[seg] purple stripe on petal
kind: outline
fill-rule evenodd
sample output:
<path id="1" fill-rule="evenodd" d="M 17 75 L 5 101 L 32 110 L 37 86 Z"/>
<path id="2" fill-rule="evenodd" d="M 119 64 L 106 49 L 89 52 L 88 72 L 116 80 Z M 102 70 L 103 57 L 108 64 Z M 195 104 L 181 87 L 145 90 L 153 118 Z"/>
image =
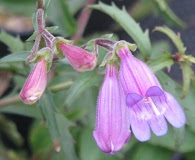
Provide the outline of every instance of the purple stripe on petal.
<path id="1" fill-rule="evenodd" d="M 168 127 L 167 128 L 167 123 L 163 115 L 159 115 L 161 116 L 156 116 L 149 120 L 148 122 L 151 128 L 155 135 L 160 136 L 161 136 L 167 133 Z"/>
<path id="2" fill-rule="evenodd" d="M 182 127 L 185 123 L 186 122 L 186 118 L 184 113 L 181 107 L 176 100 L 172 95 L 166 92 L 167 99 L 167 103 L 166 110 L 164 114 L 164 115 L 169 122 L 171 124 L 175 127 L 178 128 Z"/>
<path id="3" fill-rule="evenodd" d="M 151 135 L 149 125 L 146 120 L 140 119 L 137 117 L 136 113 L 136 109 L 134 109 L 138 106 L 136 106 L 132 108 L 129 108 L 130 116 L 130 122 L 132 130 L 136 138 L 140 141 L 146 141 L 150 139 Z"/>
<path id="4" fill-rule="evenodd" d="M 139 95 L 135 93 L 131 93 L 127 95 L 126 100 L 126 104 L 128 107 L 132 107 L 137 103 L 143 99 L 144 98 Z"/>

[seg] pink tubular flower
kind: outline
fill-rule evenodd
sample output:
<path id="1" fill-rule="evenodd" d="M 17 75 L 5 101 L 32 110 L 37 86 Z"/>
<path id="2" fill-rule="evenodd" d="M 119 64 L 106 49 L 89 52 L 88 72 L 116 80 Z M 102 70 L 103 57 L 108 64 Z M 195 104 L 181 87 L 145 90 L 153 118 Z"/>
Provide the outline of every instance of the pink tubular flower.
<path id="1" fill-rule="evenodd" d="M 163 90 L 157 79 L 148 66 L 143 62 L 134 57 L 131 53 L 127 45 L 122 42 L 121 46 L 117 49 L 117 53 L 121 60 L 120 75 L 120 79 L 121 83 L 126 95 L 126 103 L 129 109 L 130 118 L 130 122 L 132 130 L 136 138 L 141 141 L 145 141 L 150 139 L 150 127 L 156 136 L 160 136 L 166 134 L 167 130 L 167 124 L 165 118 L 176 128 L 182 127 L 185 123 L 186 119 L 184 113 L 182 109 L 178 103 L 172 95 L 164 91 Z"/>
<path id="2" fill-rule="evenodd" d="M 107 64 L 107 66 L 105 78 L 99 94 L 97 105 L 97 112 L 96 127 L 93 133 L 93 135 L 99 148 L 106 153 L 111 154 L 113 154 L 120 150 L 123 146 L 130 138 L 130 126 L 129 121 L 127 115 L 127 109 L 128 109 L 125 103 L 125 99 L 123 99 L 123 93 L 118 81 L 117 77 L 118 69 L 116 65 L 112 64 Z"/>
<path id="3" fill-rule="evenodd" d="M 26 81 L 20 93 L 21 100 L 25 103 L 28 104 L 32 104 L 34 103 L 40 98 L 44 91 L 46 87 L 47 81 L 47 63 L 45 59 L 44 58 L 40 58 L 42 59 L 39 59 L 35 66 L 26 80 Z"/>
<path id="4" fill-rule="evenodd" d="M 68 60 L 74 69 L 80 72 L 83 72 L 87 71 L 92 70 L 95 68 L 97 61 L 97 57 L 96 55 L 89 52 L 79 47 L 69 44 L 68 44 L 64 42 L 60 42 L 56 44 L 59 51 L 63 53 L 64 55 Z"/>

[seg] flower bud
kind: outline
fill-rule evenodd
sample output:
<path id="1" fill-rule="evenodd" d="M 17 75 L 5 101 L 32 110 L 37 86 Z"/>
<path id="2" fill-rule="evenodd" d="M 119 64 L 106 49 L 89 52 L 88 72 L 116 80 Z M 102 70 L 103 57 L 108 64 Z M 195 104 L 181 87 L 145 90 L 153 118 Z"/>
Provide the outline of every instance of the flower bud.
<path id="1" fill-rule="evenodd" d="M 97 55 L 89 52 L 80 47 L 74 46 L 76 45 L 69 44 L 62 40 L 57 39 L 56 46 L 58 50 L 59 51 L 63 53 L 63 54 L 68 60 L 74 69 L 80 72 L 82 72 L 89 71 L 94 69 L 97 63 Z"/>
<path id="2" fill-rule="evenodd" d="M 111 154 L 113 154 L 120 150 L 127 141 L 129 140 L 130 136 L 130 123 L 128 118 L 127 111 L 128 108 L 125 103 L 125 97 L 121 88 L 119 82 L 117 78 L 118 69 L 116 65 L 107 63 L 107 66 L 105 78 L 99 94 L 97 106 L 97 112 L 96 127 L 94 133 L 93 131 L 93 135 L 99 148 L 106 153 Z"/>
<path id="3" fill-rule="evenodd" d="M 42 95 L 46 87 L 47 81 L 47 61 L 43 58 L 42 58 L 38 60 L 35 66 L 26 80 L 26 81 L 20 93 L 21 100 L 25 103 L 28 104 L 32 104 L 36 102 Z"/>

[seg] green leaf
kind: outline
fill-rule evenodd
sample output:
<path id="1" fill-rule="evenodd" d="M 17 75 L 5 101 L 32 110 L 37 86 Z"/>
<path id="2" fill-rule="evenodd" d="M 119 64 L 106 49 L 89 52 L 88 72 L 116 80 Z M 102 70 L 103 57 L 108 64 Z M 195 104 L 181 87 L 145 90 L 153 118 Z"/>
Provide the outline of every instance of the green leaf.
<path id="1" fill-rule="evenodd" d="M 29 56 L 29 52 L 28 51 L 25 51 L 21 52 L 10 54 L 0 59 L 0 63 L 6 63 L 21 62 L 25 62 L 27 57 Z"/>
<path id="2" fill-rule="evenodd" d="M 171 156 L 173 153 L 173 152 L 164 148 L 160 147 L 153 146 L 145 143 L 146 144 L 141 144 L 137 146 L 134 152 L 132 152 L 132 160 L 156 160 L 154 159 L 161 160 L 168 160 Z"/>
<path id="3" fill-rule="evenodd" d="M 44 9 L 47 9 L 49 5 L 50 1 L 51 0 L 44 0 Z"/>
<path id="4" fill-rule="evenodd" d="M 69 90 L 67 94 L 66 101 L 65 99 L 65 103 L 69 108 L 73 102 L 76 101 L 79 96 L 82 96 L 82 93 L 87 89 L 92 86 L 94 86 L 98 84 L 99 84 L 99 83 L 102 79 L 102 77 L 97 75 L 96 73 L 92 72 L 88 72 L 84 73 L 80 76 L 79 77 L 73 84 L 72 86 Z"/>
<path id="5" fill-rule="evenodd" d="M 160 12 L 160 15 L 164 17 L 166 20 L 172 24 L 177 26 L 183 28 L 185 27 L 185 23 L 175 15 L 175 14 L 170 8 L 165 0 L 155 0 L 156 3 L 158 8 L 159 8 Z"/>
<path id="6" fill-rule="evenodd" d="M 153 30 L 156 31 L 158 31 L 163 33 L 167 35 L 172 41 L 175 45 L 177 49 L 179 54 L 184 54 L 186 50 L 186 48 L 183 43 L 179 34 L 175 34 L 171 29 L 165 26 L 163 27 L 157 27 Z"/>
<path id="7" fill-rule="evenodd" d="M 33 153 L 41 153 L 41 155 L 46 154 L 48 150 L 52 147 L 53 143 L 52 143 L 50 135 L 48 130 L 44 125 L 40 125 L 40 123 L 36 123 L 38 122 L 34 123 L 31 130 L 30 131 L 30 144 L 31 148 L 33 151 Z"/>
<path id="8" fill-rule="evenodd" d="M 148 35 L 148 31 L 147 31 L 144 33 L 140 26 L 128 13 L 124 7 L 121 11 L 116 5 L 112 4 L 112 6 L 107 5 L 103 3 L 99 2 L 99 4 L 94 5 L 90 6 L 90 8 L 99 10 L 107 14 L 112 17 L 115 21 L 119 23 L 124 30 L 130 35 L 135 42 L 142 54 L 143 54 L 144 58 L 147 58 L 151 53 L 151 45 L 150 40 Z"/>
<path id="9" fill-rule="evenodd" d="M 16 124 L 8 119 L 2 115 L 0 115 L 0 131 L 4 133 L 9 140 L 13 143 L 18 146 L 21 146 L 23 143 L 24 142 L 22 137 L 19 133 L 17 129 Z"/>
<path id="10" fill-rule="evenodd" d="M 68 0 L 67 3 L 67 4 L 69 8 L 71 13 L 73 14 L 77 13 L 78 10 L 79 12 L 79 8 L 80 10 L 82 6 L 83 8 L 83 6 L 86 2 L 86 0 Z"/>
<path id="11" fill-rule="evenodd" d="M 148 62 L 148 64 L 154 73 L 160 70 L 161 70 L 166 67 L 169 68 L 174 64 L 174 62 L 172 58 L 171 59 L 171 54 L 166 52 L 166 54 L 165 52 L 162 56 L 152 59 Z"/>
<path id="12" fill-rule="evenodd" d="M 30 16 L 34 11 L 36 8 L 36 4 L 34 0 L 16 0 L 18 1 L 12 0 L 0 0 L 1 7 L 3 7 L 3 9 L 12 13 L 17 14 Z"/>
<path id="13" fill-rule="evenodd" d="M 181 97 L 183 98 L 189 93 L 191 81 L 194 76 L 194 73 L 189 63 L 185 62 L 181 62 L 180 64 L 179 62 L 182 71 L 183 83 L 182 95 Z"/>
<path id="14" fill-rule="evenodd" d="M 93 137 L 93 129 L 89 128 L 84 128 L 81 133 L 79 144 L 79 155 L 81 160 L 118 160 L 122 159 L 116 156 L 118 155 L 107 155 L 100 150 L 97 145 Z"/>
<path id="15" fill-rule="evenodd" d="M 62 114 L 58 113 L 57 108 L 54 103 L 52 97 L 52 96 L 49 92 L 45 92 L 47 93 L 43 95 L 41 99 L 40 108 L 44 116 L 48 126 L 49 131 L 53 140 L 53 142 L 58 144 L 60 145 L 56 146 L 56 150 L 61 150 L 62 155 L 63 153 L 63 158 L 65 158 L 68 160 L 77 160 L 77 159 L 74 147 L 74 141 L 70 133 L 69 132 L 69 127 L 73 126 L 73 125 L 69 120 L 65 118 Z"/>
<path id="16" fill-rule="evenodd" d="M 3 107 L 0 108 L 0 113 L 6 113 L 19 115 L 26 116 L 32 118 L 42 119 L 43 118 L 39 110 L 39 109 L 34 106 L 32 106 L 21 104 L 14 104 L 16 105 L 12 105 Z"/>
<path id="17" fill-rule="evenodd" d="M 48 19 L 56 25 L 59 26 L 58 33 L 59 33 L 64 36 L 69 36 L 75 33 L 76 27 L 76 23 L 72 15 L 71 14 L 66 1 L 62 0 L 55 0 L 51 1 L 47 11 L 48 13 Z"/>
<path id="18" fill-rule="evenodd" d="M 20 39 L 19 37 L 14 37 L 7 33 L 3 31 L 1 31 L 0 36 L 0 41 L 7 45 L 9 48 L 11 52 L 18 52 L 23 50 L 24 48 L 24 44 Z"/>
<path id="19" fill-rule="evenodd" d="M 194 151 L 195 149 L 195 143 L 192 143 L 192 140 L 193 142 L 195 138 L 195 134 L 187 128 L 185 130 L 185 134 L 182 133 L 179 138 L 181 138 L 182 139 L 177 139 L 179 134 L 175 132 L 180 132 L 179 129 L 175 129 L 174 131 L 173 127 L 169 127 L 168 133 L 165 135 L 161 137 L 156 137 L 158 136 L 153 135 L 149 141 L 149 143 L 167 148 L 173 150 L 173 151 L 178 150 L 182 152 L 187 152 Z M 179 144 L 181 146 L 176 146 Z"/>

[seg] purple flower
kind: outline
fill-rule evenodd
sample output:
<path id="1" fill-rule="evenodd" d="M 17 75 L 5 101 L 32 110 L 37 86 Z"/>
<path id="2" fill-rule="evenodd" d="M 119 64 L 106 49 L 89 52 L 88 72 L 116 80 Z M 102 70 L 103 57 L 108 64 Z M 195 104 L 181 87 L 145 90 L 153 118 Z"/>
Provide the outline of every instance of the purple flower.
<path id="1" fill-rule="evenodd" d="M 107 64 L 106 73 L 104 81 L 100 91 L 99 94 L 97 105 L 97 112 L 96 127 L 93 133 L 93 135 L 99 148 L 106 153 L 111 154 L 113 154 L 120 150 L 123 146 L 130 138 L 130 126 L 128 117 L 127 112 L 128 108 L 125 103 L 124 94 L 120 86 L 118 79 L 118 69 L 116 65 L 114 64 Z"/>
<path id="2" fill-rule="evenodd" d="M 47 63 L 45 59 L 44 58 L 40 58 L 42 59 L 39 59 L 35 66 L 26 80 L 26 81 L 20 93 L 21 100 L 25 103 L 28 104 L 32 104 L 36 102 L 42 95 L 46 87 L 47 81 Z"/>
<path id="3" fill-rule="evenodd" d="M 126 103 L 129 109 L 129 114 L 131 127 L 134 134 L 137 139 L 141 141 L 145 141 L 149 139 L 151 135 L 150 128 L 154 133 L 155 135 L 160 136 L 166 134 L 167 130 L 167 124 L 165 118 L 169 121 L 170 124 L 177 128 L 182 127 L 185 123 L 186 119 L 183 111 L 178 103 L 172 95 L 164 91 L 163 90 L 160 84 L 155 76 L 152 72 L 150 68 L 143 62 L 134 57 L 131 53 L 127 45 L 126 46 L 122 41 L 122 45 L 118 48 L 117 53 L 121 60 L 120 73 L 119 71 L 121 83 L 126 95 Z"/>
<path id="4" fill-rule="evenodd" d="M 68 60 L 74 69 L 80 72 L 84 72 L 86 71 L 93 70 L 95 67 L 97 62 L 97 58 L 96 54 L 93 54 L 87 51 L 82 48 L 75 46 L 71 44 L 68 44 L 62 41 L 63 42 L 58 42 L 57 45 L 58 50 L 64 54 L 64 55 Z"/>

